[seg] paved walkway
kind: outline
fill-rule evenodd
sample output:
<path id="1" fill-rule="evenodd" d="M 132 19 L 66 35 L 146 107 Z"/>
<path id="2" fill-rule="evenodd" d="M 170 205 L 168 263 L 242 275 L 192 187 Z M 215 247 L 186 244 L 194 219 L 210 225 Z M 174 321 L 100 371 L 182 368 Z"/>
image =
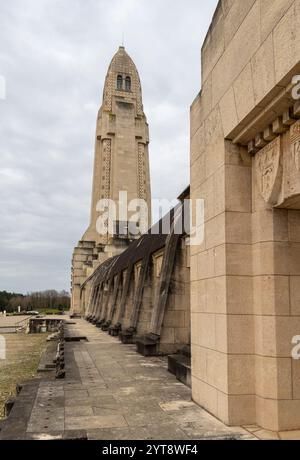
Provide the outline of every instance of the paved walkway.
<path id="1" fill-rule="evenodd" d="M 162 358 L 145 358 L 137 354 L 134 346 L 120 344 L 118 339 L 109 336 L 83 320 L 76 320 L 76 324 L 66 326 L 87 337 L 88 342 L 66 342 L 66 380 L 56 381 L 49 378 L 38 381 L 35 385 L 35 395 L 32 399 L 24 437 L 37 439 L 78 437 L 101 440 L 189 440 L 223 438 L 252 439 L 251 435 L 242 428 L 228 428 L 192 402 L 190 389 L 177 381 L 167 370 L 166 360 Z"/>

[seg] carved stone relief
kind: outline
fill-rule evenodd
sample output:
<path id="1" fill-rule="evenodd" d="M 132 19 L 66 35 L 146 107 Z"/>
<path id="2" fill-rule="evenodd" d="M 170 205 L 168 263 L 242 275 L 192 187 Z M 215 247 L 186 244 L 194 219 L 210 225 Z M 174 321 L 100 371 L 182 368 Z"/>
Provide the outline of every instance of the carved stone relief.
<path id="1" fill-rule="evenodd" d="M 255 172 L 258 186 L 261 194 L 265 201 L 273 206 L 277 204 L 282 185 L 283 171 L 281 160 L 281 138 L 279 135 L 275 140 L 259 151 L 255 158 Z"/>
<path id="2" fill-rule="evenodd" d="M 254 166 L 257 185 L 262 196 L 267 203 L 275 207 L 291 209 L 300 209 L 300 120 L 291 126 L 289 131 L 278 136 L 270 143 L 256 154 L 254 162 Z"/>
<path id="3" fill-rule="evenodd" d="M 104 198 L 109 199 L 110 195 L 111 169 L 111 140 L 106 138 L 103 142 L 103 167 L 104 177 L 103 184 Z"/>
<path id="4" fill-rule="evenodd" d="M 289 139 L 287 151 L 284 157 L 284 163 L 285 185 L 285 198 L 294 201 L 300 193 L 300 121 L 291 126 Z"/>
<path id="5" fill-rule="evenodd" d="M 144 199 L 145 201 L 147 197 L 146 188 L 146 181 L 145 160 L 145 145 L 139 142 L 138 147 L 138 195 L 139 199 Z"/>

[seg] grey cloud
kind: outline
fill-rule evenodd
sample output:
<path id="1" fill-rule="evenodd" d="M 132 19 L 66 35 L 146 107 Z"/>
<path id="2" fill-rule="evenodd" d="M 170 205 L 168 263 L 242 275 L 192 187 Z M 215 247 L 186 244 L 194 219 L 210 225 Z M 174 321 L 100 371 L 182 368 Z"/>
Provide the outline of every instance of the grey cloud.
<path id="1" fill-rule="evenodd" d="M 150 153 L 153 197 L 174 199 L 189 182 L 189 106 L 200 89 L 200 48 L 218 0 L 162 0 L 12 0 L 0 3 L 0 73 L 6 80 L 7 97 L 5 101 L 0 100 L 0 237 L 0 289 L 14 290 L 23 292 L 47 288 L 65 289 L 69 287 L 71 253 L 74 245 L 88 225 L 92 176 L 94 134 L 97 111 L 101 103 L 103 84 L 108 65 L 124 34 L 126 48 L 138 67 L 142 81 L 145 111 L 149 121 L 151 137 Z"/>

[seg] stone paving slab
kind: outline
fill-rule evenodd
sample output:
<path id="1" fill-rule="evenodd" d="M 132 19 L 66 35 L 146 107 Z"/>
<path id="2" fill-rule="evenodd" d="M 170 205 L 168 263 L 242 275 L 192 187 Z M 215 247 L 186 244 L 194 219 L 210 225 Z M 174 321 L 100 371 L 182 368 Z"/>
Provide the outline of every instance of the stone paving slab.
<path id="1" fill-rule="evenodd" d="M 70 328 L 69 335 L 80 335 L 86 337 L 87 341 L 65 343 L 66 369 L 66 380 L 56 381 L 51 378 L 36 382 L 27 398 L 26 415 L 22 421 L 22 428 L 17 437 L 28 439 L 75 439 L 76 437 L 103 440 L 178 440 L 209 439 L 256 439 L 250 432 L 241 428 L 228 428 L 194 403 L 191 399 L 191 390 L 179 382 L 168 372 L 165 358 L 145 358 L 137 354 L 134 346 L 121 344 L 117 338 L 111 337 L 83 320 L 76 320 L 76 324 L 66 325 Z M 14 437 L 20 427 L 16 426 L 13 432 Z M 0 439 L 5 437 L 5 430 L 0 433 Z M 18 400 L 22 400 L 22 392 Z"/>

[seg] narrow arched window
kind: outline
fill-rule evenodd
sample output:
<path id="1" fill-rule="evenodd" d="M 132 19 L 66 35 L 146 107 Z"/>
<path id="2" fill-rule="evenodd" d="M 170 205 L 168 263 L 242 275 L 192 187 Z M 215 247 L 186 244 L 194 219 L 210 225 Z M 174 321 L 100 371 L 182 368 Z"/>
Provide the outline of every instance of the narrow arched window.
<path id="1" fill-rule="evenodd" d="M 123 77 L 120 75 L 118 75 L 117 80 L 117 88 L 118 90 L 122 90 L 123 86 Z"/>
<path id="2" fill-rule="evenodd" d="M 130 77 L 126 77 L 125 82 L 125 87 L 126 91 L 131 91 L 131 79 Z"/>

